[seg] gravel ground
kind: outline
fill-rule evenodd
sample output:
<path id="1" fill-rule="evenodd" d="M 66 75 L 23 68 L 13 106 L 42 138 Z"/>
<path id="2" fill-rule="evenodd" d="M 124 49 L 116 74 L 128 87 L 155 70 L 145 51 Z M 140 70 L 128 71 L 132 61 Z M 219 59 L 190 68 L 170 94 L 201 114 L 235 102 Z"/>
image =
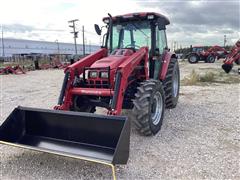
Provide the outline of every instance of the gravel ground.
<path id="1" fill-rule="evenodd" d="M 162 129 L 155 137 L 144 137 L 139 135 L 132 127 L 131 138 L 130 157 L 127 165 L 117 166 L 116 172 L 118 179 L 240 179 L 240 166 L 239 162 L 240 154 L 240 125 L 239 121 L 240 111 L 240 88 L 239 84 L 215 84 L 207 86 L 181 86 L 179 104 L 174 110 L 166 110 L 164 122 Z M 111 169 L 103 165 L 42 153 L 0 145 L 0 179 L 72 179 L 111 179 Z M 0 76 L 1 87 L 0 110 L 0 125 L 14 108 L 19 105 L 32 107 L 51 108 L 56 104 L 63 77 L 62 70 L 29 71 L 26 75 L 12 75 Z M 192 65 L 187 63 L 181 63 L 181 68 L 182 78 L 190 73 L 192 69 L 203 70 L 205 68 L 220 69 L 220 63 L 210 64 L 200 63 L 196 65 Z M 125 111 L 124 114 L 132 118 L 129 111 Z"/>

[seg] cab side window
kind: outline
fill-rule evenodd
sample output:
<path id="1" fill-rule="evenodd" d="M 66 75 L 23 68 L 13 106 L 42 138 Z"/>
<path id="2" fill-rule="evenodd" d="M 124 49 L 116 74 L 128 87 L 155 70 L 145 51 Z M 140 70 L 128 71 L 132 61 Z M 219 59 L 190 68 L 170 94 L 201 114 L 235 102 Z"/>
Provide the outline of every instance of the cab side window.
<path id="1" fill-rule="evenodd" d="M 160 49 L 159 50 L 160 54 L 163 54 L 164 51 L 167 47 L 168 49 L 167 45 L 167 41 L 166 37 L 165 30 L 160 30 L 156 29 L 156 41 L 157 39 L 156 43 L 156 47 Z"/>

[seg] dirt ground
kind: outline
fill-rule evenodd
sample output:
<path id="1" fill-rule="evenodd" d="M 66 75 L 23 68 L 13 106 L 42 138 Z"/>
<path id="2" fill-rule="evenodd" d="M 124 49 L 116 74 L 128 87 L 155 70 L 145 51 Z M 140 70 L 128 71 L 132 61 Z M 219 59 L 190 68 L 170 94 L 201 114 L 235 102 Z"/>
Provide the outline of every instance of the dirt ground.
<path id="1" fill-rule="evenodd" d="M 116 169 L 116 174 L 118 179 L 240 179 L 240 166 L 239 162 L 240 156 L 240 85 L 237 83 L 233 84 L 223 83 L 208 83 L 207 85 L 181 86 L 178 106 L 174 109 L 166 110 L 164 121 L 161 131 L 156 135 L 152 137 L 144 137 L 139 135 L 136 131 L 133 125 L 131 132 L 130 158 L 127 165 L 118 165 Z M 50 179 L 112 179 L 110 168 L 105 166 L 88 162 L 37 152 L 15 148 L 4 145 L 0 145 L 0 179 Z M 23 106 L 43 108 L 51 109 L 56 104 L 63 78 L 63 70 L 43 70 L 41 71 L 31 71 L 24 75 L 8 75 L 0 76 L 0 124 L 4 121 L 14 108 L 19 105 Z M 181 80 L 188 76 L 194 68 L 199 73 L 210 71 L 218 72 L 221 71 L 221 62 L 210 64 L 201 63 L 195 64 L 188 64 L 188 62 L 180 62 L 181 76 Z M 237 73 L 237 66 L 235 66 L 231 75 L 235 75 L 240 77 Z M 125 111 L 123 114 L 128 115 L 130 119 L 132 118 L 129 111 Z"/>

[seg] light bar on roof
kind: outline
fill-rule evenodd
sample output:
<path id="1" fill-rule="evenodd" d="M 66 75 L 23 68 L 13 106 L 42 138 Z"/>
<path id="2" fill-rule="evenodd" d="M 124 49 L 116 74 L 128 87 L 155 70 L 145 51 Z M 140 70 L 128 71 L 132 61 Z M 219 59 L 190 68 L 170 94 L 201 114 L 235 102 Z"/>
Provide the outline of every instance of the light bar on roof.
<path id="1" fill-rule="evenodd" d="M 148 14 L 147 19 L 154 19 L 154 15 L 149 15 Z"/>

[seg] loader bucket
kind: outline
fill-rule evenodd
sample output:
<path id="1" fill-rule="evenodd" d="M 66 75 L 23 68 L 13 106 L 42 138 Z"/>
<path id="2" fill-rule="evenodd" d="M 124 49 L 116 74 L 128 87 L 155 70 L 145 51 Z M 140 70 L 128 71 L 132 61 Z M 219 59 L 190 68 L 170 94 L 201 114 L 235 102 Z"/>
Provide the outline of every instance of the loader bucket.
<path id="1" fill-rule="evenodd" d="M 0 127 L 0 143 L 49 153 L 95 162 L 105 164 L 126 164 L 129 156 L 130 130 L 130 124 L 126 117 L 120 116 L 111 116 L 65 111 L 39 109 L 23 107 L 16 107 L 13 111 Z"/>
<path id="2" fill-rule="evenodd" d="M 229 73 L 233 67 L 233 65 L 231 64 L 224 64 L 223 63 L 222 68 L 226 73 Z"/>

